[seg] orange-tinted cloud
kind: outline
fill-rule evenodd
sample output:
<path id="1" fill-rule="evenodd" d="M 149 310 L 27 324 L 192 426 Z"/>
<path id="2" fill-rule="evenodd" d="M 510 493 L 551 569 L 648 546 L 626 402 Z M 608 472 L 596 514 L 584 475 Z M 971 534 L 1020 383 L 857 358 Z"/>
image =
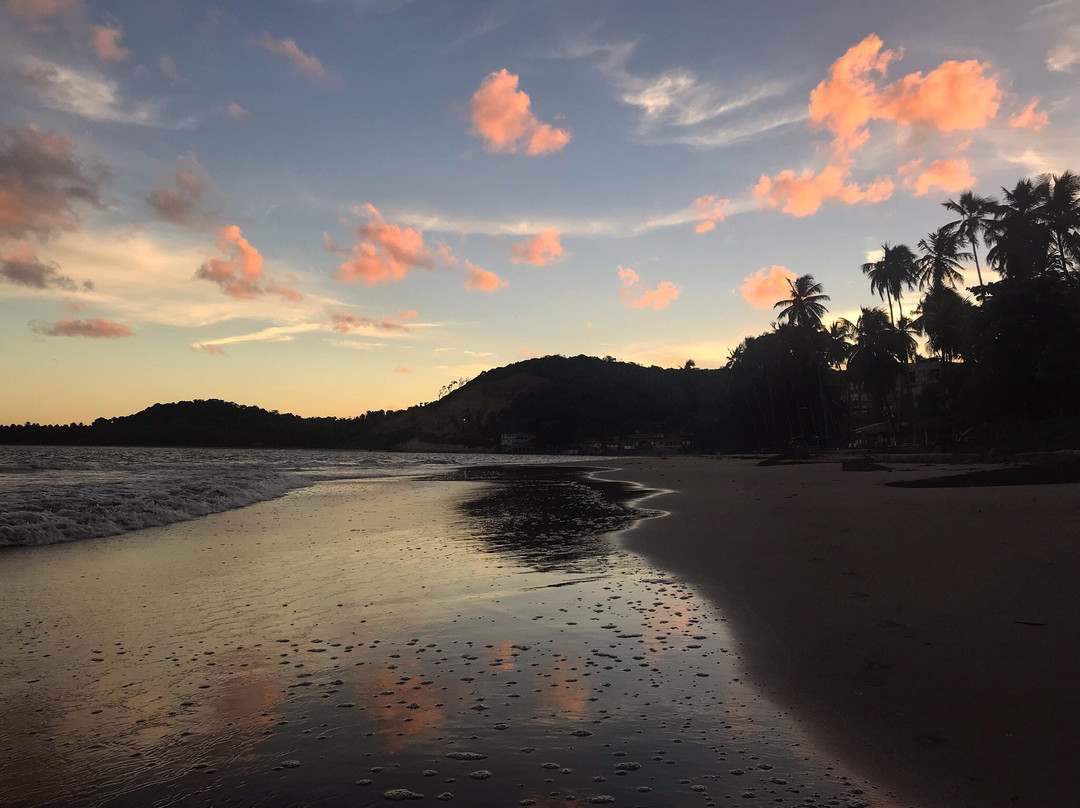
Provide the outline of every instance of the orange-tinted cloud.
<path id="1" fill-rule="evenodd" d="M 444 242 L 439 242 L 437 249 L 438 258 L 439 262 L 447 266 L 455 266 L 458 264 L 458 260 L 449 245 Z"/>
<path id="2" fill-rule="evenodd" d="M 58 336 L 100 338 L 116 338 L 133 336 L 134 332 L 125 325 L 106 319 L 94 318 L 83 321 L 63 318 L 52 324 L 44 324 L 32 323 L 31 327 L 37 333 L 49 336 Z"/>
<path id="3" fill-rule="evenodd" d="M 351 258 L 340 265 L 337 280 L 349 282 L 363 282 L 370 285 L 375 283 L 402 280 L 408 271 L 418 269 L 431 270 L 436 264 L 431 252 L 424 244 L 422 232 L 387 223 L 375 207 L 367 203 L 364 208 L 372 218 L 357 229 L 362 239 L 347 253 Z M 331 241 L 328 235 L 323 235 L 329 250 L 336 252 L 346 252 Z"/>
<path id="4" fill-rule="evenodd" d="M 294 74 L 303 76 L 313 83 L 322 84 L 331 82 L 333 78 L 321 63 L 319 59 L 303 52 L 293 38 L 277 39 L 265 33 L 251 41 L 254 46 L 274 55 L 282 56 L 289 61 L 292 66 Z"/>
<path id="5" fill-rule="evenodd" d="M 620 266 L 618 268 L 618 275 L 622 284 L 620 294 L 624 301 L 633 308 L 644 308 L 663 309 L 680 296 L 681 289 L 672 282 L 668 281 L 661 282 L 656 288 L 651 290 L 647 288 L 640 290 L 635 288 L 640 282 L 639 276 L 633 269 Z"/>
<path id="6" fill-rule="evenodd" d="M 472 131 L 483 138 L 485 149 L 493 152 L 510 153 L 523 153 L 534 156 L 554 152 L 563 148 L 570 140 L 569 132 L 541 123 L 530 110 L 531 101 L 526 93 L 518 89 L 519 77 L 503 69 L 486 76 L 472 98 L 470 104 Z"/>
<path id="7" fill-rule="evenodd" d="M 555 229 L 545 230 L 522 243 L 510 246 L 511 261 L 516 264 L 524 263 L 541 266 L 550 264 L 569 256 L 561 244 L 559 231 Z"/>
<path id="8" fill-rule="evenodd" d="M 276 284 L 263 274 L 263 258 L 256 248 L 242 236 L 240 228 L 235 225 L 227 225 L 218 231 L 217 247 L 224 256 L 209 259 L 196 270 L 195 277 L 216 283 L 229 295 L 238 299 L 249 299 L 268 293 L 279 294 L 287 300 L 294 302 L 302 300 L 302 295 L 294 289 Z"/>
<path id="9" fill-rule="evenodd" d="M 418 317 L 418 312 L 415 310 L 404 310 L 399 308 L 397 314 L 400 319 L 412 319 Z"/>
<path id="10" fill-rule="evenodd" d="M 177 159 L 172 185 L 164 185 L 152 190 L 146 198 L 146 202 L 160 218 L 173 224 L 195 228 L 208 227 L 215 215 L 204 208 L 205 198 L 210 185 L 209 175 L 194 155 L 184 155 Z"/>
<path id="11" fill-rule="evenodd" d="M 740 290 L 742 297 L 756 309 L 763 309 L 772 308 L 776 302 L 789 296 L 790 289 L 788 281 L 793 280 L 797 277 L 795 273 L 780 265 L 773 265 L 745 278 Z"/>
<path id="12" fill-rule="evenodd" d="M 888 85 L 879 86 L 877 76 L 884 77 L 890 63 L 903 57 L 903 50 L 883 50 L 883 40 L 871 34 L 840 57 L 830 68 L 829 75 L 811 92 L 810 121 L 834 133 L 834 154 L 844 155 L 861 146 L 869 136 L 866 126 L 873 120 L 890 120 L 906 126 L 922 126 L 944 132 L 981 129 L 996 115 L 1003 93 L 994 77 L 986 75 L 990 65 L 972 60 L 962 62 L 946 61 L 925 75 L 920 72 L 909 74 Z"/>
<path id="13" fill-rule="evenodd" d="M 74 139 L 52 131 L 45 131 L 31 124 L 12 128 L 0 127 L 0 237 L 21 238 L 29 235 L 44 239 L 62 232 L 77 229 L 81 222 L 77 208 L 87 205 L 100 208 L 102 190 L 110 175 L 103 166 L 85 163 L 76 156 Z"/>
<path id="14" fill-rule="evenodd" d="M 100 59 L 111 61 L 123 61 L 130 55 L 130 49 L 120 46 L 119 41 L 123 34 L 122 28 L 102 25 L 93 25 L 92 30 L 91 43 L 96 53 Z"/>
<path id="15" fill-rule="evenodd" d="M 1049 117 L 1047 113 L 1036 109 L 1040 99 L 1036 97 L 1021 111 L 1010 117 L 1009 122 L 1010 127 L 1015 128 L 1028 128 L 1038 131 L 1045 127 L 1049 121 Z"/>
<path id="16" fill-rule="evenodd" d="M 718 198 L 713 194 L 695 199 L 693 205 L 695 212 L 700 221 L 695 228 L 695 233 L 705 233 L 715 228 L 716 224 L 724 220 L 727 208 L 731 200 Z"/>
<path id="17" fill-rule="evenodd" d="M 501 278 L 494 273 L 477 266 L 466 259 L 465 263 L 466 277 L 465 288 L 469 291 L 476 291 L 493 292 L 508 286 L 508 281 Z"/>
<path id="18" fill-rule="evenodd" d="M 83 12 L 83 0 L 8 0 L 5 7 L 16 16 L 29 21 L 40 21 L 51 17 L 64 15 L 71 16 L 78 15 Z"/>
<path id="19" fill-rule="evenodd" d="M 394 368 L 395 373 L 403 374 L 407 374 L 411 372 L 410 368 L 403 366 L 399 366 Z"/>
<path id="20" fill-rule="evenodd" d="M 847 181 L 849 169 L 841 165 L 829 165 L 820 172 L 805 171 L 800 176 L 791 170 L 784 170 L 773 178 L 763 174 L 752 190 L 753 195 L 762 200 L 770 207 L 777 208 L 797 217 L 807 216 L 817 212 L 826 199 L 837 199 L 847 204 L 882 202 L 890 197 L 894 189 L 894 182 L 888 178 L 879 178 L 865 187 Z"/>
<path id="21" fill-rule="evenodd" d="M 236 121 L 241 120 L 247 116 L 248 111 L 240 105 L 232 101 L 226 108 L 225 112 L 227 116 Z"/>
<path id="22" fill-rule="evenodd" d="M 972 176 L 967 160 L 961 159 L 937 160 L 930 164 L 926 169 L 922 170 L 923 160 L 914 160 L 900 167 L 899 174 L 905 178 L 903 183 L 904 187 L 910 189 L 917 196 L 925 195 L 935 188 L 948 193 L 956 192 L 972 187 L 977 180 Z"/>
<path id="23" fill-rule="evenodd" d="M 205 352 L 210 355 L 224 355 L 227 353 L 224 349 L 217 345 L 209 343 L 196 343 L 190 346 L 192 350 Z"/>
<path id="24" fill-rule="evenodd" d="M 409 331 L 407 327 L 388 318 L 379 319 L 347 313 L 336 313 L 332 315 L 332 328 L 341 333 L 349 333 L 360 330 Z"/>

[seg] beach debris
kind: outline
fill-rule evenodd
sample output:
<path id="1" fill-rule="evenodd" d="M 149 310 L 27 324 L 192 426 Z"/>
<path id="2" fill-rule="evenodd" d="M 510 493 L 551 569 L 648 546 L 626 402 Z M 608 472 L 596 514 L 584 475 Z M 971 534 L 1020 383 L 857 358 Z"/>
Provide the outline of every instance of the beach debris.
<path id="1" fill-rule="evenodd" d="M 485 754 L 468 751 L 455 751 L 447 754 L 447 757 L 455 760 L 472 761 L 477 761 L 485 759 L 489 756 Z"/>
<path id="2" fill-rule="evenodd" d="M 581 729 L 571 731 L 570 735 L 577 737 L 587 737 L 592 735 L 593 733 L 587 730 Z"/>
<path id="3" fill-rule="evenodd" d="M 476 780 L 484 780 L 489 778 L 493 776 L 493 772 L 485 769 L 480 769 L 469 774 L 469 777 Z"/>
<path id="4" fill-rule="evenodd" d="M 390 801 L 399 801 L 423 799 L 424 795 L 405 788 L 398 788 L 389 790 L 383 793 L 383 797 Z"/>
<path id="5" fill-rule="evenodd" d="M 282 761 L 282 767 L 290 769 L 297 768 L 301 766 L 301 761 L 293 759 Z"/>
<path id="6" fill-rule="evenodd" d="M 612 804 L 616 801 L 614 797 L 610 795 L 596 795 L 588 799 L 590 804 Z"/>
<path id="7" fill-rule="evenodd" d="M 447 801 L 451 800 L 455 798 L 455 795 L 451 792 L 447 791 L 441 793 L 437 795 L 437 799 L 443 801 Z"/>

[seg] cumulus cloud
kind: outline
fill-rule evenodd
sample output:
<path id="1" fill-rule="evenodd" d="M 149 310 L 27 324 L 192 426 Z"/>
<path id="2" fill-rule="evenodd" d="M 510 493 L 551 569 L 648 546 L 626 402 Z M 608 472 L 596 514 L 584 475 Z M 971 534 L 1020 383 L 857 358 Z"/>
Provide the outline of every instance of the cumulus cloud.
<path id="1" fill-rule="evenodd" d="M 714 229 L 716 225 L 724 220 L 730 200 L 718 198 L 714 195 L 700 197 L 694 200 L 693 205 L 694 210 L 699 220 L 694 232 L 704 233 Z"/>
<path id="2" fill-rule="evenodd" d="M 266 52 L 285 58 L 291 65 L 294 74 L 305 78 L 312 83 L 325 85 L 335 83 L 336 77 L 323 66 L 319 59 L 303 52 L 293 38 L 277 39 L 265 32 L 251 41 L 254 46 Z"/>
<path id="3" fill-rule="evenodd" d="M 539 266 L 548 265 L 567 257 L 571 254 L 566 252 L 561 244 L 559 230 L 550 229 L 543 231 L 522 243 L 510 245 L 510 251 L 511 261 L 516 264 L 525 263 Z"/>
<path id="4" fill-rule="evenodd" d="M 1003 93 L 995 77 L 987 75 L 990 65 L 972 60 L 962 62 L 946 61 L 925 75 L 920 72 L 909 74 L 890 84 L 881 85 L 877 77 L 884 77 L 890 64 L 903 58 L 903 49 L 883 50 L 883 41 L 873 33 L 850 49 L 831 66 L 828 77 L 811 92 L 810 119 L 813 124 L 824 127 L 835 135 L 834 150 L 842 155 L 864 144 L 869 136 L 867 125 L 874 120 L 890 120 L 902 125 L 925 127 L 943 132 L 976 130 L 983 127 L 996 115 Z"/>
<path id="5" fill-rule="evenodd" d="M 531 101 L 526 93 L 518 89 L 519 77 L 503 69 L 486 76 L 470 101 L 472 132 L 483 138 L 486 150 L 503 153 L 523 153 L 534 156 L 555 152 L 566 146 L 570 139 L 569 132 L 539 121 L 530 109 Z"/>
<path id="6" fill-rule="evenodd" d="M 93 318 L 85 321 L 63 318 L 53 324 L 46 324 L 31 322 L 31 329 L 37 333 L 48 336 L 85 337 L 92 338 L 116 338 L 133 336 L 134 332 L 125 325 L 107 319 Z"/>
<path id="7" fill-rule="evenodd" d="M 681 289 L 672 282 L 668 281 L 661 282 L 655 289 L 639 288 L 641 282 L 638 274 L 631 268 L 626 268 L 619 265 L 617 274 L 621 282 L 620 295 L 626 304 L 634 308 L 642 308 L 663 309 L 680 296 Z"/>
<path id="8" fill-rule="evenodd" d="M 0 128 L 0 237 L 21 238 L 30 235 L 46 239 L 61 232 L 74 230 L 81 224 L 79 209 L 87 206 L 100 207 L 103 187 L 110 177 L 103 165 L 83 162 L 75 155 L 75 139 L 55 132 L 42 130 L 32 124 L 14 128 Z"/>
<path id="9" fill-rule="evenodd" d="M 177 225 L 199 229 L 209 226 L 216 215 L 205 209 L 205 197 L 210 184 L 209 175 L 193 154 L 181 156 L 177 159 L 172 184 L 160 186 L 152 190 L 146 198 L 147 203 L 161 219 Z"/>
<path id="10" fill-rule="evenodd" d="M 817 173 L 808 170 L 797 176 L 793 170 L 784 170 L 774 177 L 763 174 L 752 190 L 753 195 L 767 205 L 797 217 L 807 216 L 816 213 L 826 199 L 836 199 L 848 204 L 881 202 L 890 197 L 894 189 L 894 182 L 888 178 L 879 178 L 865 187 L 848 181 L 850 170 L 846 165 L 830 165 Z"/>
<path id="11" fill-rule="evenodd" d="M 16 241 L 0 254 L 0 279 L 35 290 L 54 289 L 71 292 L 77 291 L 79 287 L 73 279 L 61 273 L 57 265 L 41 260 L 30 245 L 25 242 Z"/>
<path id="12" fill-rule="evenodd" d="M 961 159 L 933 161 L 924 171 L 922 160 L 914 160 L 900 167 L 899 174 L 905 178 L 903 184 L 917 196 L 922 196 L 935 189 L 950 193 L 961 191 L 972 187 L 976 181 L 970 170 L 967 160 Z"/>
<path id="13" fill-rule="evenodd" d="M 100 59 L 110 61 L 124 61 L 130 54 L 130 49 L 120 46 L 119 41 L 123 34 L 122 29 L 117 26 L 93 25 L 91 31 L 91 43 L 94 50 Z"/>
<path id="14" fill-rule="evenodd" d="M 242 120 L 247 116 L 248 112 L 244 107 L 232 101 L 225 109 L 225 114 L 234 121 L 238 121 Z"/>
<path id="15" fill-rule="evenodd" d="M 741 295 L 753 307 L 757 309 L 771 309 L 777 301 L 784 299 L 789 296 L 790 288 L 788 283 L 797 277 L 795 273 L 780 265 L 773 265 L 745 278 L 740 288 Z"/>
<path id="16" fill-rule="evenodd" d="M 297 302 L 303 299 L 301 294 L 291 288 L 278 285 L 263 275 L 263 257 L 253 245 L 242 236 L 240 228 L 235 225 L 227 225 L 218 231 L 217 247 L 223 255 L 206 261 L 196 270 L 195 277 L 215 283 L 228 295 L 237 299 L 249 299 L 268 293 L 278 294 L 287 300 Z"/>
<path id="17" fill-rule="evenodd" d="M 369 285 L 377 283 L 402 280 L 409 271 L 418 269 L 431 270 L 437 263 L 430 249 L 425 246 L 422 232 L 388 223 L 373 205 L 367 204 L 363 207 L 370 218 L 357 229 L 361 239 L 350 251 L 337 246 L 327 234 L 323 236 L 328 250 L 348 255 L 349 259 L 340 265 L 337 280 L 349 282 L 363 282 Z"/>
<path id="18" fill-rule="evenodd" d="M 508 282 L 492 272 L 486 270 L 465 260 L 465 273 L 466 277 L 465 288 L 469 291 L 476 291 L 493 292 L 508 286 Z"/>
<path id="19" fill-rule="evenodd" d="M 1023 109 L 1009 118 L 1009 125 L 1013 128 L 1027 128 L 1038 131 L 1044 128 L 1049 122 L 1049 117 L 1046 112 L 1036 109 L 1040 100 L 1037 96 L 1028 103 Z"/>

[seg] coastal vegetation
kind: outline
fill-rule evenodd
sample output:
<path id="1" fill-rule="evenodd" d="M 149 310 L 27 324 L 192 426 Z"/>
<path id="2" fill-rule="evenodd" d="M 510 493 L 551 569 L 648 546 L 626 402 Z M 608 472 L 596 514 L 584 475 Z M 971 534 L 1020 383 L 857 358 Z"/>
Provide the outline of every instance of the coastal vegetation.
<path id="1" fill-rule="evenodd" d="M 975 449 L 1067 446 L 1080 437 L 1080 176 L 1070 171 L 1021 180 L 998 199 L 965 192 L 942 204 L 952 219 L 919 240 L 915 250 L 904 244 L 883 244 L 878 257 L 861 265 L 871 292 L 888 306 L 864 306 L 855 321 L 828 318 L 829 295 L 810 274 L 789 281 L 789 295 L 776 303 L 777 319 L 767 332 L 741 340 L 722 368 L 705 370 L 689 359 L 681 369 L 646 367 L 609 358 L 550 356 L 512 364 L 445 386 L 438 400 L 395 412 L 374 411 L 352 418 L 305 418 L 216 400 L 159 404 L 133 415 L 65 426 L 15 425 L 0 427 L 0 442 L 28 444 L 264 446 L 387 449 L 495 449 L 505 433 L 529 433 L 542 449 L 596 448 L 635 435 L 667 436 L 701 450 L 746 450 L 806 445 L 849 445 L 870 426 L 893 442 L 948 448 L 963 444 Z M 965 288 L 963 269 L 972 261 L 978 283 Z M 933 372 L 917 379 L 919 363 L 933 363 Z"/>

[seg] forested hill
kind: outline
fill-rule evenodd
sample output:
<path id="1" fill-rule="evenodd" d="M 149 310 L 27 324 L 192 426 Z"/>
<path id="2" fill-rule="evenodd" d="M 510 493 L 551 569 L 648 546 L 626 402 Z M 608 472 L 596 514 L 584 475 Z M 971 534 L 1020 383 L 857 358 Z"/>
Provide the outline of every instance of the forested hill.
<path id="1" fill-rule="evenodd" d="M 310 447 L 384 449 L 496 449 L 503 433 L 522 432 L 534 434 L 540 448 L 565 449 L 590 441 L 643 433 L 688 439 L 701 449 L 739 445 L 742 430 L 725 397 L 726 370 L 666 369 L 583 356 L 571 357 L 552 356 L 524 361 L 488 371 L 433 402 L 399 411 L 374 411 L 352 418 L 306 418 L 218 400 L 204 400 L 157 404 L 133 415 L 98 419 L 91 424 L 45 426 L 34 424 L 0 426 L 0 443 L 21 444 Z"/>

